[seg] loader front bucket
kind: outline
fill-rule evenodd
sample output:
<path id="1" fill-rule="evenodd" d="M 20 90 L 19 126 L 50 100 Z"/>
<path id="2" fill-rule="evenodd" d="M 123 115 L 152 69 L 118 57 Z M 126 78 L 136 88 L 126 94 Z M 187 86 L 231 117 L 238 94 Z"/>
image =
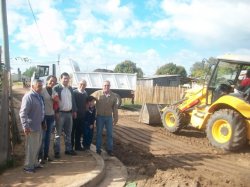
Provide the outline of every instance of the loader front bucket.
<path id="1" fill-rule="evenodd" d="M 139 122 L 149 124 L 161 124 L 161 118 L 160 109 L 159 105 L 155 104 L 144 103 L 142 106 L 139 116 Z"/>

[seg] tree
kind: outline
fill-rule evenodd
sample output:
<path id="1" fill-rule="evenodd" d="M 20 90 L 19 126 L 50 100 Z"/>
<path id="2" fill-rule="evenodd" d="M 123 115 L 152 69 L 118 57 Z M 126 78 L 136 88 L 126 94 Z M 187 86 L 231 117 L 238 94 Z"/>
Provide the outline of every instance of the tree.
<path id="1" fill-rule="evenodd" d="M 187 75 L 187 73 L 184 67 L 182 66 L 177 66 L 176 64 L 172 63 L 168 63 L 164 65 L 157 69 L 156 73 L 154 74 L 158 75 L 162 75 L 169 74 L 167 75 L 179 74 L 181 76 L 186 77 Z"/>
<path id="2" fill-rule="evenodd" d="M 23 74 L 24 75 L 28 77 L 32 77 L 33 73 L 35 72 L 37 68 L 34 66 L 33 66 L 29 68 L 24 71 Z"/>
<path id="3" fill-rule="evenodd" d="M 120 63 L 116 65 L 115 69 L 114 70 L 115 73 L 137 73 L 137 77 L 139 78 L 143 77 L 143 72 L 141 68 L 137 68 L 136 65 L 137 64 L 129 60 L 127 60 L 125 61 Z"/>
<path id="4" fill-rule="evenodd" d="M 205 76 L 207 73 L 210 65 L 215 63 L 216 61 L 216 59 L 212 57 L 211 56 L 208 60 L 204 60 L 200 62 L 195 62 L 192 66 L 190 70 L 191 72 L 191 76 L 197 78 L 205 78 Z"/>

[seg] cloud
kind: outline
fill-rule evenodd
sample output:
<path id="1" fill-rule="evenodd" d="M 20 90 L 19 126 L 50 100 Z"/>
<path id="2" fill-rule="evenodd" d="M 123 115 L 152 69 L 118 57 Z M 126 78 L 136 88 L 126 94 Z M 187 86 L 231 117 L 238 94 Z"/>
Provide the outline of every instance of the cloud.
<path id="1" fill-rule="evenodd" d="M 241 46 L 250 46 L 249 40 L 250 36 L 250 27 L 249 23 L 250 13 L 248 10 L 250 9 L 250 5 L 248 1 L 241 0 L 237 1 L 233 1 L 221 0 L 220 1 L 214 0 L 202 1 L 204 0 L 188 0 L 184 1 L 172 0 L 164 0 L 162 3 L 162 8 L 165 12 L 166 16 L 168 16 L 172 23 L 172 28 L 175 32 L 179 38 L 183 38 L 197 45 L 212 47 L 219 44 L 219 47 L 223 47 L 228 49 Z"/>

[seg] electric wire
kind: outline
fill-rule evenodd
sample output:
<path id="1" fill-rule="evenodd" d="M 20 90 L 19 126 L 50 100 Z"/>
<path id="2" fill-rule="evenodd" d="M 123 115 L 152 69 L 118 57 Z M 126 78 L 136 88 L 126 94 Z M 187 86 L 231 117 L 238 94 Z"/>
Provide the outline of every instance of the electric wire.
<path id="1" fill-rule="evenodd" d="M 30 9 L 34 20 L 38 31 L 39 33 L 40 38 L 47 52 L 48 50 L 48 49 L 45 41 L 39 28 L 35 15 L 31 5 L 30 0 L 27 0 L 29 5 L 29 7 Z"/>

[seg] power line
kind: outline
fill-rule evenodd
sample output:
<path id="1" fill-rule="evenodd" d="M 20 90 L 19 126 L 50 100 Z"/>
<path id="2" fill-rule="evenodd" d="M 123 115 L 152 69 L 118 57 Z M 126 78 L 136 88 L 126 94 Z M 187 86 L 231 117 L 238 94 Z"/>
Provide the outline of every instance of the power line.
<path id="1" fill-rule="evenodd" d="M 30 0 L 27 0 L 32 14 L 34 20 L 36 24 L 37 29 L 39 33 L 39 35 L 43 44 L 47 51 L 48 51 L 48 49 L 45 41 L 39 28 L 36 18 L 31 5 Z"/>

